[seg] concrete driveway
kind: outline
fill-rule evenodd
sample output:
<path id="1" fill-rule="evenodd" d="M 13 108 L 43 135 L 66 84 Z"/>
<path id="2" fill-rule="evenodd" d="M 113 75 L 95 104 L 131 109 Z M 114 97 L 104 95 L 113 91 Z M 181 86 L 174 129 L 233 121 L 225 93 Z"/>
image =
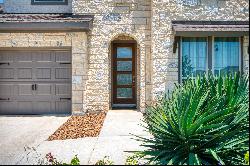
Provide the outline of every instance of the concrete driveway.
<path id="1" fill-rule="evenodd" d="M 115 164 L 124 164 L 127 156 L 133 155 L 128 152 L 142 150 L 141 143 L 132 139 L 131 133 L 140 136 L 149 137 L 149 134 L 138 124 L 141 124 L 142 114 L 139 112 L 131 110 L 110 110 L 108 113 L 99 137 L 91 138 L 84 138 L 71 140 L 55 141 L 46 141 L 47 138 L 61 125 L 70 117 L 0 117 L 0 137 L 1 141 L 0 148 L 0 164 L 43 164 L 45 155 L 50 152 L 60 161 L 69 162 L 77 154 L 82 164 L 86 165 L 95 164 L 97 160 L 103 159 L 105 156 L 109 156 L 111 160 L 115 162 Z M 31 147 L 29 148 L 25 150 L 24 147 Z"/>
<path id="2" fill-rule="evenodd" d="M 11 117 L 5 116 L 7 117 L 0 117 L 0 165 L 9 164 L 18 164 L 24 158 L 23 154 L 28 151 L 27 147 L 35 147 L 44 142 L 45 142 L 48 137 L 60 126 L 65 122 L 66 122 L 69 117 L 55 117 L 51 116 L 33 117 Z M 25 150 L 26 147 L 26 152 Z"/>

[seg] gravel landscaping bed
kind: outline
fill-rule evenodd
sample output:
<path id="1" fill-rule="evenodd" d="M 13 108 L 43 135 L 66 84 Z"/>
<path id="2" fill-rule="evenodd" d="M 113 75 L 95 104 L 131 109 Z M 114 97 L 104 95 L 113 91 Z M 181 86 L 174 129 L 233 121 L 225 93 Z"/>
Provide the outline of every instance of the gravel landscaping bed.
<path id="1" fill-rule="evenodd" d="M 106 112 L 101 112 L 103 113 L 93 114 L 89 114 L 82 116 L 72 116 L 56 131 L 48 138 L 48 141 L 59 140 L 74 139 L 88 137 L 96 137 L 99 135 L 104 122 L 104 120 L 106 116 Z"/>

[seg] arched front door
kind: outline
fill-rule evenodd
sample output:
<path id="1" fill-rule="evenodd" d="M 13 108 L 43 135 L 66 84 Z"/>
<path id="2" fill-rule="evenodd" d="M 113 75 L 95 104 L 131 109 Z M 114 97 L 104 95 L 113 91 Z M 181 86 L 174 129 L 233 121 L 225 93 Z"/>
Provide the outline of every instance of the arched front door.
<path id="1" fill-rule="evenodd" d="M 136 107 L 136 86 L 137 82 L 136 75 L 136 42 L 132 41 L 116 41 L 112 43 L 112 97 L 112 101 L 113 99 L 112 107 L 115 108 L 127 108 Z"/>

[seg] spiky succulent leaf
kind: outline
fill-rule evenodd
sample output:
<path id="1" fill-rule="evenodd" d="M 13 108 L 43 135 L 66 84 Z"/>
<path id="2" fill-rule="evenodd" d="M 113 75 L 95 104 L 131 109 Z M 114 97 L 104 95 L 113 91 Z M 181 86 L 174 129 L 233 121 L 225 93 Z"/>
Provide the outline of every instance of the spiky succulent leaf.
<path id="1" fill-rule="evenodd" d="M 144 142 L 143 146 L 147 149 L 141 153 L 150 161 L 158 164 L 191 165 L 205 165 L 214 164 L 212 165 L 224 164 L 228 165 L 235 164 L 244 164 L 244 155 L 249 149 L 248 143 L 249 139 L 249 81 L 248 76 L 243 76 L 239 74 L 215 77 L 211 75 L 198 78 L 194 80 L 188 80 L 182 85 L 176 85 L 174 91 L 164 96 L 155 106 L 147 108 L 144 120 L 147 124 L 146 129 L 153 135 L 153 139 L 143 138 L 138 138 Z"/>

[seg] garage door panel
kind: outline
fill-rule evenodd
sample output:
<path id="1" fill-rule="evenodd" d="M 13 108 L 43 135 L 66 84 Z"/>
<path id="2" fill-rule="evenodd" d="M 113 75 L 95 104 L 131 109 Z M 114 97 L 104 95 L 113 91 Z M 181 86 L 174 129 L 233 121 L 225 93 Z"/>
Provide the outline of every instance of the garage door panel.
<path id="1" fill-rule="evenodd" d="M 26 62 L 32 62 L 33 60 L 31 52 L 22 51 L 18 51 L 16 54 L 15 58 L 17 63 L 24 62 L 28 63 Z"/>
<path id="2" fill-rule="evenodd" d="M 17 108 L 17 104 L 16 102 L 6 101 L 0 101 L 0 114 L 4 114 L 6 115 L 13 114 L 17 113 L 18 109 Z"/>
<path id="3" fill-rule="evenodd" d="M 70 79 L 71 77 L 71 73 L 69 69 L 70 68 L 56 68 L 56 79 Z"/>
<path id="4" fill-rule="evenodd" d="M 35 78 L 40 79 L 52 79 L 51 73 L 52 74 L 51 68 L 36 68 L 36 74 Z"/>
<path id="5" fill-rule="evenodd" d="M 70 100 L 68 101 L 58 101 L 56 102 L 56 106 L 55 113 L 58 114 L 67 114 L 69 109 L 70 111 L 71 109 L 71 101 Z"/>
<path id="6" fill-rule="evenodd" d="M 69 54 L 69 52 L 64 51 L 66 52 L 59 51 L 61 52 L 55 52 L 56 62 L 63 63 L 70 63 L 71 62 L 71 58 Z"/>
<path id="7" fill-rule="evenodd" d="M 17 85 L 18 87 L 18 96 L 33 96 L 32 85 L 33 84 L 21 84 Z"/>
<path id="8" fill-rule="evenodd" d="M 39 102 L 34 102 L 34 106 L 35 114 L 48 114 L 55 113 L 54 109 L 55 111 L 54 107 L 53 109 L 54 105 L 53 102 L 49 101 L 37 101 Z"/>
<path id="9" fill-rule="evenodd" d="M 36 95 L 44 95 L 42 96 L 46 95 L 50 96 L 56 94 L 54 93 L 53 92 L 53 85 L 51 84 L 39 84 L 38 82 L 37 86 Z"/>
<path id="10" fill-rule="evenodd" d="M 14 54 L 12 52 L 6 51 L 0 51 L 0 63 L 7 62 L 13 62 L 14 60 Z"/>
<path id="11" fill-rule="evenodd" d="M 57 84 L 55 85 L 56 87 L 56 95 L 67 95 L 71 94 L 71 85 L 67 84 Z"/>
<path id="12" fill-rule="evenodd" d="M 30 114 L 28 113 L 32 114 L 33 112 L 33 105 L 32 101 L 18 101 L 17 103 L 18 113 L 21 114 Z"/>
<path id="13" fill-rule="evenodd" d="M 1 99 L 3 97 L 10 97 L 12 94 L 13 86 L 15 85 L 11 84 L 0 84 L 0 93 L 1 91 L 0 95 Z"/>
<path id="14" fill-rule="evenodd" d="M 34 61 L 39 62 L 54 62 L 55 60 L 54 55 L 53 57 L 53 52 L 47 51 L 38 51 L 40 52 L 33 53 Z"/>
<path id="15" fill-rule="evenodd" d="M 18 68 L 18 77 L 17 75 L 18 79 L 32 79 L 32 72 L 33 72 L 32 68 Z"/>
<path id="16" fill-rule="evenodd" d="M 10 68 L 0 68 L 0 80 L 7 79 L 14 79 L 14 69 Z"/>

